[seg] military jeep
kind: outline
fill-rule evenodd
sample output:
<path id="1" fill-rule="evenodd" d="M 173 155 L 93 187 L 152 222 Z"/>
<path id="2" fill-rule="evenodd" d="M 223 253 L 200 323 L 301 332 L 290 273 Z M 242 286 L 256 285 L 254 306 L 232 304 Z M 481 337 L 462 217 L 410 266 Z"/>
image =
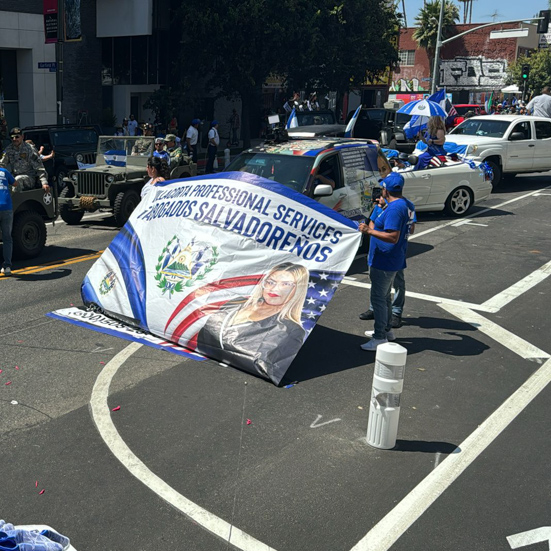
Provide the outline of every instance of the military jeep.
<path id="1" fill-rule="evenodd" d="M 47 236 L 46 221 L 53 221 L 58 217 L 56 188 L 51 186 L 51 192 L 46 193 L 40 188 L 13 193 L 12 198 L 14 217 L 12 233 L 13 243 L 13 259 L 28 259 L 36 257 L 41 253 L 45 245 Z"/>
<path id="2" fill-rule="evenodd" d="M 67 224 L 74 225 L 80 223 L 84 213 L 100 210 L 112 210 L 117 226 L 123 226 L 139 202 L 141 189 L 148 180 L 147 167 L 147 160 L 153 154 L 155 137 L 150 136 L 132 137 L 100 136 L 99 140 L 95 166 L 73 171 L 64 181 L 66 185 L 59 196 L 60 215 Z M 171 178 L 184 178 L 197 174 L 197 166 L 188 158 L 178 167 L 171 167 Z"/>

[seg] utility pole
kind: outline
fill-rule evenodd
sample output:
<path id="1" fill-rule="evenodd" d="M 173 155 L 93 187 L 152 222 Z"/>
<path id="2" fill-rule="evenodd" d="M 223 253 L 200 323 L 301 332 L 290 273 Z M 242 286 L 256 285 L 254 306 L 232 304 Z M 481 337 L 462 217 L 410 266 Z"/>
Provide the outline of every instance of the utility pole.
<path id="1" fill-rule="evenodd" d="M 65 38 L 65 0 L 58 0 L 58 29 L 55 55 L 56 53 L 56 93 L 57 115 L 57 124 L 62 125 L 64 122 L 64 118 L 62 109 L 63 101 L 63 74 L 64 70 L 63 59 L 63 50 Z"/>
<path id="2" fill-rule="evenodd" d="M 441 36 L 442 38 L 442 30 L 445 4 L 445 0 L 440 0 L 440 10 L 438 27 L 437 32 L 437 40 L 435 52 L 434 65 L 432 80 L 431 85 L 431 95 L 435 93 L 437 85 L 439 81 L 439 60 L 442 43 Z"/>

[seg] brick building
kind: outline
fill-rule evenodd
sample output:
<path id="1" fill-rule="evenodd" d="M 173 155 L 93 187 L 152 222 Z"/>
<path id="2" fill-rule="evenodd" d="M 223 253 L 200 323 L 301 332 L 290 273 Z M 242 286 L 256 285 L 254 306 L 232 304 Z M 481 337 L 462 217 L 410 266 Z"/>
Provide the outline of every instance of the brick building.
<path id="1" fill-rule="evenodd" d="M 443 46 L 441 53 L 439 85 L 445 87 L 448 93 L 453 93 L 453 103 L 478 103 L 491 91 L 498 92 L 505 86 L 507 65 L 529 50 L 538 48 L 538 38 L 535 25 L 527 25 L 529 34 L 523 38 L 510 38 L 490 39 L 491 31 L 496 30 L 518 28 L 517 22 L 511 24 L 498 24 L 474 31 Z M 412 96 L 425 93 L 431 89 L 429 61 L 426 51 L 418 46 L 413 37 L 414 27 L 401 30 L 399 49 L 400 59 L 400 70 L 394 74 L 390 90 L 392 98 L 406 93 Z M 482 24 L 457 25 L 454 36 Z"/>

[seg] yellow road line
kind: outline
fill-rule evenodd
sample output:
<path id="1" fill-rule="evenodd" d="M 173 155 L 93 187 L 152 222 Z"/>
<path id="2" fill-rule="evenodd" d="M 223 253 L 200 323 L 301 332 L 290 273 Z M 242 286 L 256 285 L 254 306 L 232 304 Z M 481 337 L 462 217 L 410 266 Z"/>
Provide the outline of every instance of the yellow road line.
<path id="1" fill-rule="evenodd" d="M 37 266 L 33 266 L 12 271 L 12 275 L 27 275 L 62 267 L 69 265 L 99 258 L 104 251 L 102 250 L 90 254 L 72 258 L 61 261 L 57 261 Z M 1 273 L 0 277 L 7 277 L 2 274 Z"/>

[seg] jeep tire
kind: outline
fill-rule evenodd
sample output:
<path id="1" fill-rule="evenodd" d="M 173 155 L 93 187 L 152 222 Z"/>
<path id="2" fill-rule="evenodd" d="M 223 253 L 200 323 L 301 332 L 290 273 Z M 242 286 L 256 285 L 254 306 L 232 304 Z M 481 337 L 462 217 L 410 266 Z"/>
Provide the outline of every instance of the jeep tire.
<path id="1" fill-rule="evenodd" d="M 76 225 L 80 223 L 82 219 L 84 214 L 84 210 L 72 210 L 72 207 L 66 204 L 60 204 L 60 215 L 64 222 L 68 225 Z M 74 190 L 71 186 L 67 186 L 62 189 L 60 194 L 60 198 L 69 198 L 74 197 Z"/>
<path id="2" fill-rule="evenodd" d="M 118 227 L 122 227 L 128 220 L 134 210 L 139 203 L 141 199 L 140 195 L 133 189 L 119 192 L 115 198 L 113 210 L 116 223 Z"/>
<path id="3" fill-rule="evenodd" d="M 12 232 L 13 242 L 13 255 L 15 259 L 28 259 L 36 257 L 41 253 L 46 243 L 47 231 L 45 223 L 41 215 L 35 211 L 27 210 L 15 214 Z"/>

